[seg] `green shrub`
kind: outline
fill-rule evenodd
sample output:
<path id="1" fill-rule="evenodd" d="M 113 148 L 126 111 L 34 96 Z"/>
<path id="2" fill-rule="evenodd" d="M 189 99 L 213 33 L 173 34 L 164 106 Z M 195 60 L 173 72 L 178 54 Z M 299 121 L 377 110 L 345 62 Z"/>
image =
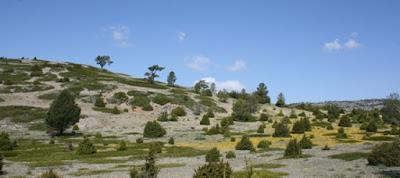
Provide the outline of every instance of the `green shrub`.
<path id="1" fill-rule="evenodd" d="M 59 131 L 60 134 L 63 134 L 64 130 L 78 122 L 79 122 L 81 110 L 79 106 L 75 103 L 75 99 L 71 92 L 67 90 L 63 90 L 57 98 L 57 99 L 52 102 L 50 106 L 49 110 L 45 119 L 45 122 L 48 127 L 53 128 Z"/>
<path id="2" fill-rule="evenodd" d="M 166 112 L 162 112 L 160 116 L 159 116 L 157 120 L 161 122 L 167 122 L 169 120 L 168 117 L 168 113 Z"/>
<path id="3" fill-rule="evenodd" d="M 222 161 L 218 162 L 212 162 L 199 167 L 195 171 L 193 178 L 221 178 L 225 177 L 226 178 L 230 178 L 233 171 L 228 162 L 225 162 Z"/>
<path id="4" fill-rule="evenodd" d="M 295 110 L 291 110 L 291 112 L 289 116 L 289 118 L 297 118 L 297 114 L 296 114 Z"/>
<path id="5" fill-rule="evenodd" d="M 306 115 L 304 111 L 302 112 L 297 116 L 306 117 Z"/>
<path id="6" fill-rule="evenodd" d="M 2 153 L 0 151 L 0 175 L 4 174 L 3 173 L 3 168 L 4 162 L 3 161 L 4 157 Z"/>
<path id="7" fill-rule="evenodd" d="M 322 149 L 322 150 L 326 151 L 331 149 L 327 146 L 329 145 L 325 145 Z"/>
<path id="8" fill-rule="evenodd" d="M 216 126 L 214 126 L 207 130 L 206 134 L 208 135 L 212 135 L 224 133 L 221 131 L 220 125 L 219 127 L 219 124 L 216 124 Z"/>
<path id="9" fill-rule="evenodd" d="M 275 127 L 275 130 L 273 134 L 273 137 L 290 137 L 289 129 L 288 128 L 286 124 L 281 123 L 277 123 Z"/>
<path id="10" fill-rule="evenodd" d="M 234 151 L 229 151 L 227 152 L 225 157 L 228 159 L 236 158 L 236 155 Z"/>
<path id="11" fill-rule="evenodd" d="M 137 95 L 139 96 L 134 96 L 134 98 L 130 101 L 130 105 L 135 106 L 144 107 L 150 105 L 150 101 L 148 97 L 147 96 Z"/>
<path id="12" fill-rule="evenodd" d="M 75 124 L 72 129 L 74 132 L 80 131 L 79 130 L 79 126 Z"/>
<path id="13" fill-rule="evenodd" d="M 343 139 L 343 138 L 347 138 L 347 134 L 346 134 L 344 129 L 342 126 L 340 129 L 339 127 L 337 134 L 336 133 L 336 138 Z"/>
<path id="14" fill-rule="evenodd" d="M 210 125 L 210 121 L 209 117 L 208 117 L 205 115 L 204 114 L 200 122 L 200 125 Z"/>
<path id="15" fill-rule="evenodd" d="M 284 117 L 284 114 L 282 110 L 280 110 L 278 114 L 276 116 L 280 117 Z"/>
<path id="16" fill-rule="evenodd" d="M 291 139 L 293 140 L 290 140 L 286 147 L 284 154 L 284 157 L 300 157 L 302 154 L 301 147 L 299 143 L 298 143 L 296 139 Z"/>
<path id="17" fill-rule="evenodd" d="M 292 133 L 299 134 L 301 134 L 305 132 L 305 127 L 304 122 L 302 122 L 301 120 L 296 122 L 293 124 L 292 131 Z"/>
<path id="18" fill-rule="evenodd" d="M 55 144 L 55 140 L 54 139 L 50 139 L 49 142 L 49 144 L 54 145 Z"/>
<path id="19" fill-rule="evenodd" d="M 42 69 L 38 64 L 37 66 L 36 64 L 31 67 L 31 72 L 30 76 L 33 77 L 37 77 L 43 75 Z"/>
<path id="20" fill-rule="evenodd" d="M 132 167 L 129 171 L 130 178 L 139 178 L 139 172 L 135 166 L 133 169 Z"/>
<path id="21" fill-rule="evenodd" d="M 257 132 L 258 133 L 264 133 L 264 129 L 266 128 L 265 124 L 262 124 L 258 127 Z"/>
<path id="22" fill-rule="evenodd" d="M 136 141 L 136 143 L 140 144 L 144 142 L 143 139 L 144 138 L 137 138 Z"/>
<path id="23" fill-rule="evenodd" d="M 247 135 L 243 135 L 240 141 L 240 143 L 239 141 L 235 147 L 236 150 L 252 150 L 250 151 L 254 150 L 254 147 L 252 143 Z"/>
<path id="24" fill-rule="evenodd" d="M 216 148 L 213 148 L 207 152 L 205 158 L 207 163 L 208 162 L 216 162 L 220 161 L 220 157 L 221 157 L 220 151 Z"/>
<path id="25" fill-rule="evenodd" d="M 168 141 L 168 144 L 173 145 L 174 145 L 175 142 L 173 137 L 170 137 Z"/>
<path id="26" fill-rule="evenodd" d="M 227 127 L 231 125 L 234 125 L 234 122 L 232 118 L 230 117 L 224 117 L 221 121 L 220 123 L 222 127 Z"/>
<path id="27" fill-rule="evenodd" d="M 258 143 L 257 148 L 265 150 L 268 149 L 271 144 L 272 143 L 266 140 L 262 140 Z"/>
<path id="28" fill-rule="evenodd" d="M 115 103 L 119 104 L 124 103 L 128 101 L 128 97 L 125 92 L 117 92 L 116 94 L 115 92 L 112 98 L 114 100 L 114 104 Z"/>
<path id="29" fill-rule="evenodd" d="M 376 122 L 372 121 L 370 122 L 369 122 L 365 130 L 368 132 L 376 132 L 378 128 Z"/>
<path id="30" fill-rule="evenodd" d="M 122 140 L 122 142 L 121 140 L 118 146 L 117 151 L 123 151 L 127 150 L 127 147 L 125 141 Z"/>
<path id="31" fill-rule="evenodd" d="M 170 97 L 169 99 L 166 95 L 162 94 L 157 94 L 152 100 L 153 102 L 158 104 L 160 105 L 164 105 L 170 102 Z"/>
<path id="32" fill-rule="evenodd" d="M 13 149 L 13 144 L 9 137 L 9 134 L 5 132 L 1 132 L 0 135 L 0 151 L 9 151 Z"/>
<path id="33" fill-rule="evenodd" d="M 38 178 L 62 178 L 62 177 L 58 175 L 55 171 L 52 170 L 54 169 L 51 169 L 47 171 L 38 176 Z"/>
<path id="34" fill-rule="evenodd" d="M 311 149 L 312 147 L 312 142 L 310 138 L 306 137 L 306 135 L 303 135 L 303 137 L 300 141 L 299 143 L 301 148 L 304 149 Z"/>
<path id="35" fill-rule="evenodd" d="M 232 108 L 232 112 L 231 117 L 236 121 L 240 121 L 244 122 L 253 121 L 255 120 L 255 117 L 251 115 L 257 110 L 257 100 L 251 99 L 252 98 L 248 98 L 246 99 L 239 99 L 233 104 Z"/>
<path id="36" fill-rule="evenodd" d="M 184 108 L 179 106 L 179 107 L 176 108 L 171 111 L 171 115 L 174 115 L 179 117 L 182 116 L 186 116 L 187 113 L 186 112 Z"/>
<path id="37" fill-rule="evenodd" d="M 391 143 L 383 143 L 374 147 L 368 157 L 368 164 L 373 165 L 377 165 L 382 164 L 389 167 L 394 166 L 400 166 L 400 138 L 398 137 Z"/>
<path id="38" fill-rule="evenodd" d="M 99 107 L 105 107 L 106 106 L 106 102 L 105 104 L 104 100 L 101 95 L 100 95 L 96 96 L 96 97 L 94 106 Z"/>
<path id="39" fill-rule="evenodd" d="M 214 112 L 210 109 L 209 109 L 205 115 L 207 115 L 207 117 L 212 118 L 216 117 L 215 116 Z"/>
<path id="40" fill-rule="evenodd" d="M 178 117 L 175 115 L 171 115 L 169 119 L 169 121 L 173 121 L 174 122 L 178 121 Z"/>
<path id="41" fill-rule="evenodd" d="M 83 141 L 80 142 L 78 147 L 76 151 L 77 154 L 81 155 L 88 154 L 92 154 L 96 153 L 97 150 L 96 149 L 92 142 L 86 137 L 85 137 Z"/>
<path id="42" fill-rule="evenodd" d="M 346 115 L 345 115 L 341 117 L 339 122 L 338 126 L 343 127 L 351 127 L 352 125 L 350 118 Z"/>
<path id="43" fill-rule="evenodd" d="M 149 104 L 147 105 L 145 105 L 142 107 L 143 111 L 153 111 L 153 107 Z"/>
<path id="44" fill-rule="evenodd" d="M 151 142 L 150 146 L 150 150 L 154 151 L 156 153 L 162 153 L 163 143 L 161 142 Z"/>
<path id="45" fill-rule="evenodd" d="M 230 140 L 231 142 L 235 142 L 236 140 L 236 138 L 235 137 L 231 137 Z"/>
<path id="46" fill-rule="evenodd" d="M 152 138 L 161 137 L 165 135 L 166 133 L 165 129 L 156 121 L 148 121 L 145 126 L 143 136 L 146 137 Z"/>
<path id="47" fill-rule="evenodd" d="M 261 113 L 259 119 L 259 121 L 268 121 L 269 120 L 269 116 L 265 113 Z"/>
<path id="48" fill-rule="evenodd" d="M 329 124 L 326 128 L 328 130 L 333 130 L 335 128 L 331 125 L 333 124 Z"/>

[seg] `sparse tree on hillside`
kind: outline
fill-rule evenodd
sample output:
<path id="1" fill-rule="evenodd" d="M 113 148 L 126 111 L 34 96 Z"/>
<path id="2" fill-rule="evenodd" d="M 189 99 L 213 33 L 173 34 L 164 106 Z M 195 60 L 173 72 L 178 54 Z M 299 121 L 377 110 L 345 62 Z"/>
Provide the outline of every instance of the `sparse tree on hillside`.
<path id="1" fill-rule="evenodd" d="M 78 122 L 80 118 L 80 114 L 81 110 L 79 106 L 75 103 L 74 99 L 75 99 L 73 95 L 67 90 L 63 90 L 56 99 L 51 104 L 45 120 L 46 124 L 49 128 L 52 128 L 58 130 L 60 134 L 64 134 L 63 133 L 69 126 L 73 125 Z"/>
<path id="2" fill-rule="evenodd" d="M 391 93 L 388 97 L 384 102 L 384 105 L 382 109 L 381 110 L 382 118 L 385 123 L 400 125 L 400 105 L 399 94 L 397 93 Z"/>
<path id="3" fill-rule="evenodd" d="M 203 91 L 204 90 L 208 89 L 209 86 L 208 86 L 207 82 L 203 81 L 205 80 L 201 80 L 197 82 L 194 86 L 194 91 L 197 93 L 199 93 Z"/>
<path id="4" fill-rule="evenodd" d="M 281 107 L 285 106 L 285 98 L 283 93 L 279 93 L 278 98 L 277 96 L 277 101 L 275 105 L 279 107 Z"/>
<path id="5" fill-rule="evenodd" d="M 267 87 L 264 83 L 260 83 L 258 87 L 257 86 L 257 91 L 255 92 L 256 98 L 257 96 L 258 103 L 262 104 L 269 103 L 270 103 L 270 97 L 268 96 L 268 92 Z"/>
<path id="6" fill-rule="evenodd" d="M 213 82 L 212 84 L 211 82 L 210 89 L 211 93 L 212 91 L 212 94 L 215 94 L 217 90 L 216 88 L 216 84 Z"/>
<path id="7" fill-rule="evenodd" d="M 243 99 L 239 99 L 233 104 L 232 111 L 232 118 L 237 121 L 250 121 L 254 120 L 254 117 L 252 115 L 253 112 L 256 112 L 250 107 L 252 107 L 250 103 L 247 100 Z"/>
<path id="8" fill-rule="evenodd" d="M 161 71 L 165 69 L 165 67 L 162 67 L 158 65 L 154 65 L 149 67 L 148 68 L 149 72 L 146 72 L 145 75 L 147 78 L 147 79 L 150 83 L 154 83 L 155 78 L 157 78 L 160 76 L 156 73 L 159 71 Z"/>
<path id="9" fill-rule="evenodd" d="M 111 65 L 113 62 L 110 57 L 111 56 L 97 56 L 95 59 L 95 60 L 98 65 L 100 65 L 101 68 L 103 68 L 106 64 Z"/>
<path id="10" fill-rule="evenodd" d="M 167 81 L 168 85 L 173 86 L 174 86 L 175 82 L 176 82 L 177 78 L 174 71 L 171 71 L 168 76 Z"/>

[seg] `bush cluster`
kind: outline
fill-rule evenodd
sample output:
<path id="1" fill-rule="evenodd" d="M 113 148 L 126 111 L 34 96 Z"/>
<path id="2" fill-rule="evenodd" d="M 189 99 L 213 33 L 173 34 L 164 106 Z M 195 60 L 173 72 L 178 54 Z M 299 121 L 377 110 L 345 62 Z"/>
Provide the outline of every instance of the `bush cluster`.
<path id="1" fill-rule="evenodd" d="M 9 134 L 5 132 L 1 132 L 0 135 L 0 151 L 8 151 L 13 149 L 14 147 L 14 146 L 10 138 L 9 139 Z"/>
<path id="2" fill-rule="evenodd" d="M 309 118 L 305 118 L 301 119 L 293 124 L 292 133 L 300 134 L 305 132 L 306 131 L 311 131 L 311 125 L 309 120 L 307 119 Z"/>
<path id="3" fill-rule="evenodd" d="M 179 117 L 182 116 L 186 116 L 187 113 L 186 112 L 184 108 L 179 106 L 180 107 L 177 107 L 171 111 L 171 115 L 174 115 Z"/>
<path id="4" fill-rule="evenodd" d="M 166 134 L 166 130 L 156 121 L 148 121 L 145 126 L 143 135 L 144 137 L 155 138 L 164 136 Z"/>
<path id="5" fill-rule="evenodd" d="M 236 155 L 234 151 L 229 151 L 227 152 L 225 157 L 228 159 L 236 158 Z"/>
<path id="6" fill-rule="evenodd" d="M 79 144 L 78 149 L 77 147 L 76 153 L 80 155 L 89 154 L 93 154 L 97 152 L 96 148 L 95 147 L 91 141 L 90 142 L 89 138 L 85 137 Z"/>
<path id="7" fill-rule="evenodd" d="M 212 149 L 208 151 L 205 158 L 207 160 L 205 161 L 209 163 L 212 162 L 216 162 L 220 161 L 221 154 L 219 150 L 216 148 L 212 148 Z"/>
<path id="8" fill-rule="evenodd" d="M 257 148 L 265 150 L 268 149 L 271 144 L 272 143 L 266 140 L 262 140 L 258 143 Z"/>
<path id="9" fill-rule="evenodd" d="M 346 115 L 343 115 L 340 119 L 338 126 L 343 127 L 351 127 L 352 125 L 350 118 Z"/>
<path id="10" fill-rule="evenodd" d="M 344 129 L 342 126 L 340 129 L 339 127 L 337 134 L 336 133 L 336 138 L 343 139 L 347 138 L 347 134 L 346 134 Z"/>
<path id="11" fill-rule="evenodd" d="M 311 149 L 313 145 L 311 140 L 308 136 L 307 138 L 305 134 L 302 139 L 301 139 L 299 143 L 302 150 L 303 149 Z"/>
<path id="12" fill-rule="evenodd" d="M 245 135 L 241 138 L 240 143 L 239 141 L 235 147 L 236 150 L 248 150 L 253 151 L 254 149 L 254 147 L 252 143 L 247 135 Z"/>
<path id="13" fill-rule="evenodd" d="M 152 100 L 153 102 L 158 104 L 160 105 L 164 105 L 170 102 L 170 98 L 167 96 L 163 94 L 157 94 Z"/>
<path id="14" fill-rule="evenodd" d="M 226 178 L 230 178 L 233 171 L 228 162 L 218 161 L 220 162 L 212 162 L 199 167 L 195 171 L 193 178 L 221 178 L 225 177 Z"/>
<path id="15" fill-rule="evenodd" d="M 288 142 L 290 143 L 288 143 L 284 153 L 284 157 L 300 157 L 302 154 L 301 146 L 300 145 L 297 141 L 296 139 L 293 139 Z"/>
<path id="16" fill-rule="evenodd" d="M 273 137 L 290 137 L 289 129 L 288 128 L 286 124 L 280 123 L 276 123 L 274 127 L 275 129 L 274 134 L 273 132 Z"/>
<path id="17" fill-rule="evenodd" d="M 400 166 L 400 138 L 398 137 L 391 143 L 383 143 L 379 145 L 375 146 L 367 158 L 370 165 L 377 165 L 382 164 L 388 166 Z"/>

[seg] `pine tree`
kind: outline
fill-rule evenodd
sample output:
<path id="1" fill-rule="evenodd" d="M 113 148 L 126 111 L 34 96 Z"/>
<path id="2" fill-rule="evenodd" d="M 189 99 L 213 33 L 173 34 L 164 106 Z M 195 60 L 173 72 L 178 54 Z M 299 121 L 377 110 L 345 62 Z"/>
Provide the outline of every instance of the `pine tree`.
<path id="1" fill-rule="evenodd" d="M 168 76 L 167 81 L 168 85 L 170 86 L 174 86 L 175 82 L 176 82 L 177 78 L 174 71 L 171 71 Z"/>
<path id="2" fill-rule="evenodd" d="M 288 143 L 285 151 L 284 154 L 285 157 L 298 157 L 302 155 L 302 153 L 300 145 L 297 141 L 296 139 L 293 139 L 288 142 L 290 143 Z"/>
<path id="3" fill-rule="evenodd" d="M 250 151 L 254 150 L 254 147 L 252 143 L 247 135 L 244 135 L 240 141 L 240 143 L 239 141 L 235 147 L 236 150 L 250 150 Z"/>
<path id="4" fill-rule="evenodd" d="M 213 148 L 207 152 L 206 157 L 206 162 L 216 162 L 220 161 L 220 157 L 221 157 L 220 151 L 216 148 Z"/>
<path id="5" fill-rule="evenodd" d="M 277 123 L 275 126 L 275 130 L 273 134 L 273 137 L 290 137 L 290 135 L 289 130 L 286 124 L 281 123 Z"/>
<path id="6" fill-rule="evenodd" d="M 148 121 L 145 126 L 143 136 L 146 137 L 152 138 L 161 137 L 165 135 L 166 133 L 165 129 L 156 121 Z"/>
<path id="7" fill-rule="evenodd" d="M 302 149 L 311 149 L 312 147 L 312 142 L 310 138 L 308 137 L 305 136 L 307 135 L 303 135 L 303 137 L 300 141 L 299 143 Z"/>
<path id="8" fill-rule="evenodd" d="M 156 166 L 156 164 L 155 153 L 153 149 L 150 149 L 150 150 L 146 158 L 144 167 L 142 169 L 142 174 L 144 178 L 157 178 L 158 172 L 159 174 L 159 170 Z"/>
<path id="9" fill-rule="evenodd" d="M 352 125 L 350 118 L 346 115 L 345 115 L 341 117 L 339 122 L 338 126 L 343 127 L 351 127 Z"/>
<path id="10" fill-rule="evenodd" d="M 80 118 L 80 114 L 81 110 L 77 104 L 75 103 L 74 98 L 70 92 L 66 90 L 63 90 L 59 95 L 56 100 L 51 103 L 49 110 L 47 114 L 46 120 L 45 120 L 48 127 L 53 128 L 58 130 L 60 134 L 63 134 L 64 130 L 70 126 L 73 125 L 78 122 Z"/>
<path id="11" fill-rule="evenodd" d="M 285 98 L 283 94 L 284 93 L 279 93 L 278 98 L 277 96 L 277 101 L 275 105 L 279 107 L 281 107 L 285 106 Z"/>

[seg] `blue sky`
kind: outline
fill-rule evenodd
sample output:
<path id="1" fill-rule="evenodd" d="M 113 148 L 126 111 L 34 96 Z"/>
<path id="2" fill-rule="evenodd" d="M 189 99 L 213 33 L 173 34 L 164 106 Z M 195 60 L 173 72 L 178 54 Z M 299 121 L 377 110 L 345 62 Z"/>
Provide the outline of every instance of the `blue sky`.
<path id="1" fill-rule="evenodd" d="M 290 1 L 273 1 L 261 0 L 255 1 L 175 0 L 163 1 L 86 1 L 70 0 L 66 1 L 42 0 L 1 0 L 0 5 L 2 12 L 0 19 L 0 56 L 13 57 L 34 57 L 55 60 L 61 60 L 94 65 L 94 58 L 98 55 L 110 55 L 116 63 L 106 67 L 113 71 L 126 73 L 135 76 L 142 77 L 147 67 L 153 64 L 159 64 L 168 68 L 161 73 L 161 79 L 165 81 L 168 71 L 173 70 L 178 76 L 177 84 L 190 86 L 197 80 L 204 78 L 215 81 L 219 87 L 234 88 L 244 87 L 249 91 L 253 91 L 260 82 L 265 82 L 274 101 L 279 92 L 283 92 L 289 102 L 360 99 L 371 98 L 383 98 L 391 92 L 400 92 L 400 1 L 394 0 L 369 1 L 361 0 L 348 0 L 322 1 L 318 0 Z"/>

